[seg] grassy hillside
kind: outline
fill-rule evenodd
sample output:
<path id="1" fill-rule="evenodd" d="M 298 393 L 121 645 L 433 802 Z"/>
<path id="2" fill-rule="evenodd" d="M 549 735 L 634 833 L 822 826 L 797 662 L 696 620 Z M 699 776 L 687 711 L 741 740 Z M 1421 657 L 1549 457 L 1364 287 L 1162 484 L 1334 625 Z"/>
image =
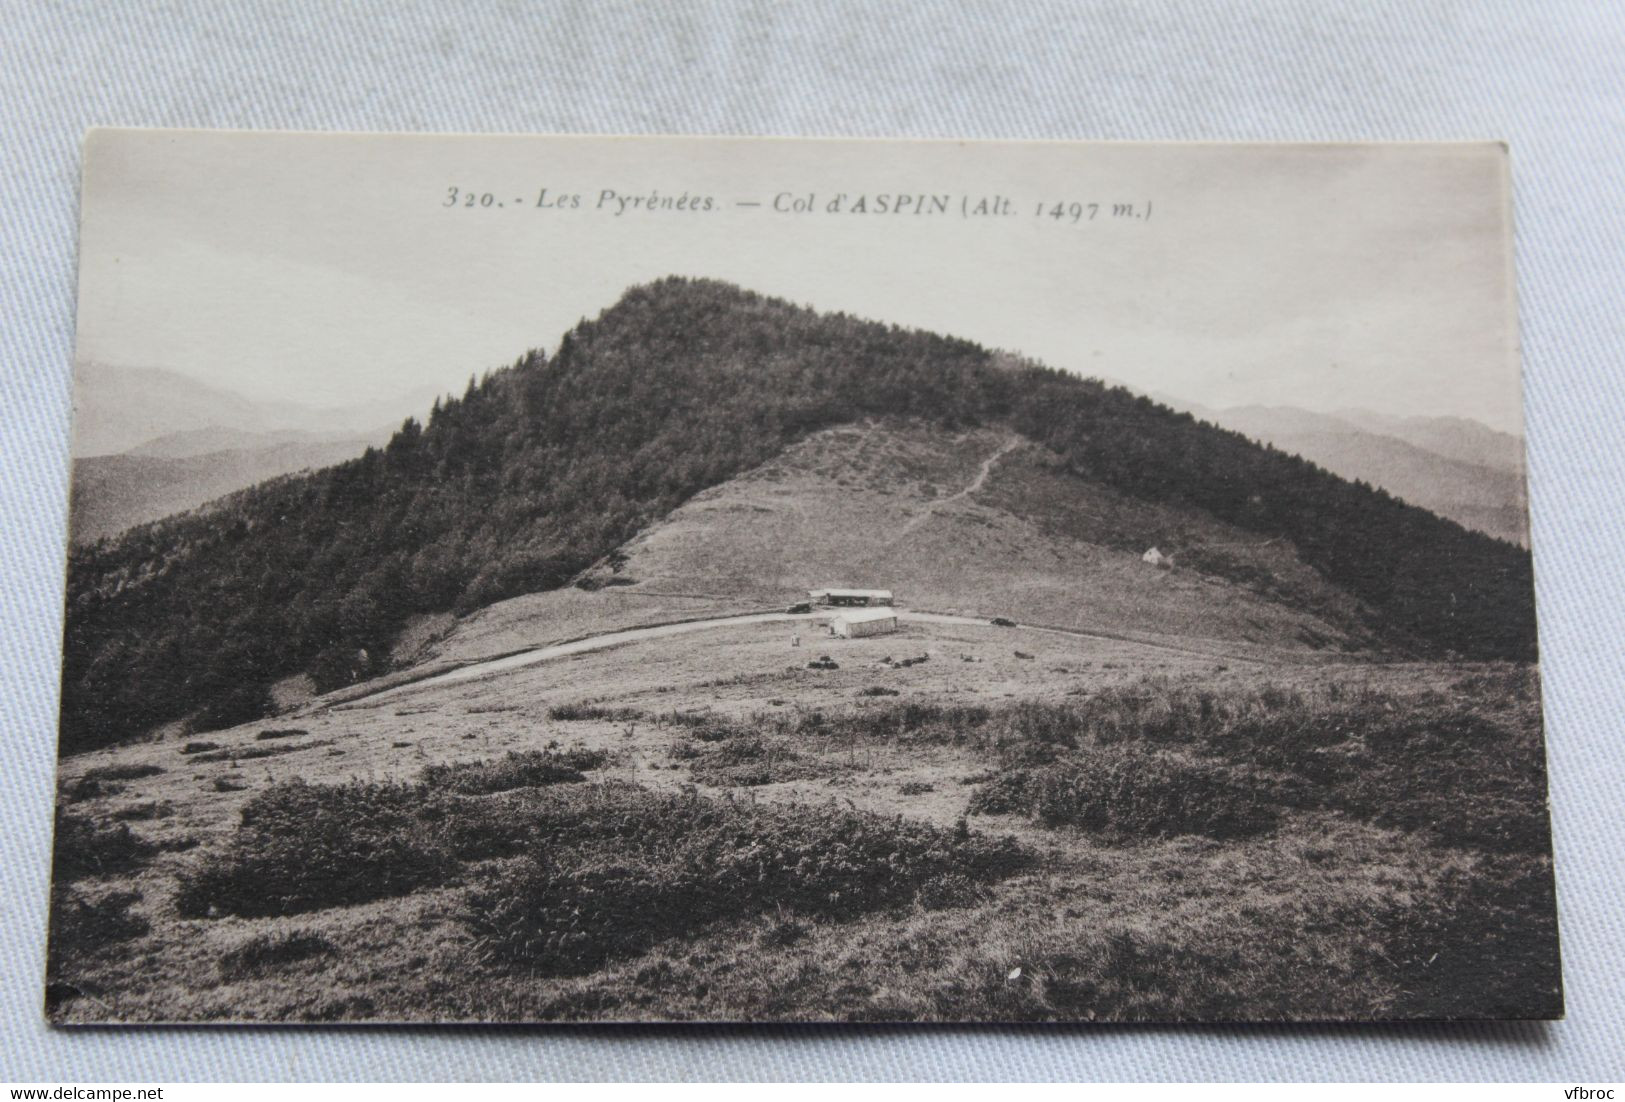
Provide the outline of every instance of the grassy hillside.
<path id="1" fill-rule="evenodd" d="M 1484 657 L 1533 657 L 1533 596 L 1528 554 L 1117 389 L 991 354 L 967 342 L 806 310 L 714 282 L 669 279 L 630 290 L 612 309 L 567 333 L 554 358 L 535 352 L 469 386 L 462 398 L 438 406 L 425 426 L 409 420 L 386 447 L 334 468 L 246 490 L 209 516 L 164 520 L 74 552 L 70 561 L 62 713 L 63 751 L 103 745 L 185 715 L 201 730 L 263 713 L 271 682 L 305 670 L 324 689 L 378 673 L 403 626 L 420 613 L 473 610 L 503 598 L 556 588 L 697 493 L 766 462 L 811 432 L 873 416 L 907 417 L 950 429 L 1004 427 L 1042 447 L 1068 476 L 1105 487 L 1118 497 L 1179 513 L 1199 513 L 1263 541 L 1285 540 L 1301 563 L 1360 606 L 1365 628 L 1400 647 Z"/>
<path id="2" fill-rule="evenodd" d="M 601 588 L 601 603 L 634 607 L 661 596 L 730 600 L 734 607 L 767 607 L 797 598 L 812 585 L 888 586 L 912 609 L 1016 618 L 1026 622 L 1134 637 L 1285 648 L 1351 647 L 1365 641 L 1356 604 L 1301 563 L 1283 543 L 1269 544 L 1205 515 L 1138 502 L 1066 472 L 1060 459 L 1003 428 L 948 432 L 918 423 L 868 423 L 825 430 L 797 443 L 771 461 L 720 486 L 704 491 L 620 548 L 580 583 Z M 1140 557 L 1152 545 L 1173 556 L 1173 570 L 1149 566 Z M 532 615 L 545 619 L 553 609 L 538 605 Z M 482 616 L 467 626 L 478 635 Z"/>
<path id="3" fill-rule="evenodd" d="M 1235 662 L 1121 641 L 987 625 L 907 624 L 899 635 L 792 647 L 786 624 L 753 624 L 640 643 L 523 668 L 501 678 L 444 685 L 176 741 L 119 746 L 73 758 L 63 770 L 50 963 L 51 1015 L 60 1021 L 435 1021 L 676 1019 L 1041 1020 L 1293 1020 L 1539 1016 L 1561 1011 L 1536 675 L 1508 664 Z M 840 668 L 808 669 L 804 660 L 826 649 Z"/>

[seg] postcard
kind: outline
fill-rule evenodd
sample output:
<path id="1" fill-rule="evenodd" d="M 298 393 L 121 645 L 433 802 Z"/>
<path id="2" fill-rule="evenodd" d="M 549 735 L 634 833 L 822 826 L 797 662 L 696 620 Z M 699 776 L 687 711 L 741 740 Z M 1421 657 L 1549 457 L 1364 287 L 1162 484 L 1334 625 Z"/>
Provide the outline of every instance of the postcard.
<path id="1" fill-rule="evenodd" d="M 56 1024 L 549 1021 L 1184 1022 L 1554 1018 L 1562 1007 L 1523 444 L 1506 148 L 1497 144 L 1273 145 L 809 140 L 94 130 L 85 141 L 59 775 L 45 1013 Z"/>

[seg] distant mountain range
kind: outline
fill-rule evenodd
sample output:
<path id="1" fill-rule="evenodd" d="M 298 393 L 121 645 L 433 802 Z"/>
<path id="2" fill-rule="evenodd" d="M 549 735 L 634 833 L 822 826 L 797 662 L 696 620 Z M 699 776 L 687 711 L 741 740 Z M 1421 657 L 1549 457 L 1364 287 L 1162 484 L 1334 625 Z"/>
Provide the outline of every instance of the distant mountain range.
<path id="1" fill-rule="evenodd" d="M 134 526 L 199 507 L 241 489 L 296 471 L 323 467 L 359 456 L 370 446 L 385 444 L 394 428 L 389 425 L 369 435 L 274 433 L 230 433 L 216 428 L 163 436 L 127 453 L 80 458 L 73 463 L 69 537 L 75 544 L 114 536 Z M 199 450 L 236 435 L 236 445 Z"/>
<path id="2" fill-rule="evenodd" d="M 137 452 L 163 438 L 172 442 L 159 447 L 171 458 L 242 448 L 242 439 L 232 435 L 284 433 L 373 437 L 383 425 L 397 426 L 406 416 L 422 416 L 442 390 L 424 386 L 357 406 L 321 407 L 290 401 L 260 401 L 167 369 L 82 363 L 75 370 L 73 454 L 76 458 Z"/>
<path id="3" fill-rule="evenodd" d="M 70 528 L 74 543 L 115 535 L 135 525 L 193 508 L 270 478 L 340 462 L 384 443 L 406 415 L 422 416 L 438 393 L 426 387 L 365 407 L 319 408 L 291 402 L 259 402 L 169 370 L 87 364 L 80 367 L 76 381 L 74 492 Z M 1366 482 L 1474 530 L 1528 547 L 1523 439 L 1463 417 L 1400 417 L 1354 408 L 1327 414 L 1297 407 L 1253 405 L 1216 409 L 1153 393 L 1158 402 L 1309 460 L 1344 478 Z"/>
<path id="4" fill-rule="evenodd" d="M 341 462 L 385 442 L 406 416 L 425 416 L 437 392 L 425 388 L 361 407 L 311 407 L 292 402 L 260 402 L 168 370 L 82 364 L 76 374 L 70 539 L 76 544 L 116 535 L 136 525 L 196 508 L 225 495 L 275 477 Z"/>
<path id="5" fill-rule="evenodd" d="M 1520 437 L 1497 431 L 1470 419 L 1451 417 L 1401 417 L 1357 409 L 1324 414 L 1296 407 L 1253 405 L 1216 410 L 1158 395 L 1158 400 L 1282 451 L 1294 453 L 1348 480 L 1365 482 L 1467 527 L 1527 548 L 1529 541 L 1524 466 L 1524 443 Z"/>

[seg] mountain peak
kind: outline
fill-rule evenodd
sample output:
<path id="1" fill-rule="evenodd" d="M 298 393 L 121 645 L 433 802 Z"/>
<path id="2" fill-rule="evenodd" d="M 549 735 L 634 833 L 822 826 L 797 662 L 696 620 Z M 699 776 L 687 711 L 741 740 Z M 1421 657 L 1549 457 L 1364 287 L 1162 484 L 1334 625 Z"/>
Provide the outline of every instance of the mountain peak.
<path id="1" fill-rule="evenodd" d="M 170 518 L 75 553 L 71 562 L 62 735 L 67 748 L 100 744 L 179 716 L 204 714 L 219 722 L 260 712 L 271 680 L 306 671 L 324 688 L 382 671 L 393 642 L 415 615 L 469 612 L 509 597 L 558 589 L 684 502 L 766 463 L 816 432 L 875 419 L 897 419 L 951 433 L 990 428 L 1027 442 L 1065 477 L 1046 486 L 1088 486 L 1207 530 L 1218 525 L 1248 541 L 1282 547 L 1352 607 L 1372 639 L 1400 654 L 1426 650 L 1522 658 L 1533 652 L 1533 595 L 1526 553 L 1120 389 L 990 352 L 969 341 L 806 309 L 717 281 L 671 278 L 630 289 L 612 308 L 572 329 L 551 361 L 532 353 L 441 404 L 429 422 L 348 463 L 245 491 L 207 515 Z M 1234 582 L 1269 589 L 1280 573 L 1214 547 L 1205 569 Z"/>

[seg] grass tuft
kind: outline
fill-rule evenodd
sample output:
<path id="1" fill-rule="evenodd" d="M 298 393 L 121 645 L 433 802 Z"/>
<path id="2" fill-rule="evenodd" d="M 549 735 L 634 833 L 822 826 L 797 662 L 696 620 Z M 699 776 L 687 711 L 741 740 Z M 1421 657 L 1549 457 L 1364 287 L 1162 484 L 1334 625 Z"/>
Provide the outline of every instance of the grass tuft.
<path id="1" fill-rule="evenodd" d="M 577 747 L 562 751 L 545 750 L 508 753 L 504 758 L 464 763 L 431 765 L 419 773 L 420 783 L 432 790 L 468 795 L 488 794 L 520 788 L 585 781 L 584 771 L 602 767 L 610 758 L 608 752 Z"/>

